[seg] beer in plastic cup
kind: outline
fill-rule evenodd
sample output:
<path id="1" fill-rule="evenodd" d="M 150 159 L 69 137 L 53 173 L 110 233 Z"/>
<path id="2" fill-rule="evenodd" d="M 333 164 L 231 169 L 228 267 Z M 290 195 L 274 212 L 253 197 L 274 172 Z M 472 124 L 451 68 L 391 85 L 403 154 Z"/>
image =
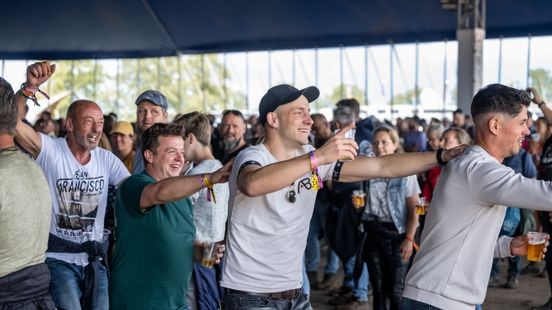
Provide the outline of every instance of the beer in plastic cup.
<path id="1" fill-rule="evenodd" d="M 216 258 L 216 254 L 215 256 L 216 250 L 216 243 L 214 242 L 208 242 L 208 244 L 203 250 L 203 256 L 201 264 L 205 267 L 212 268 L 214 265 Z"/>
<path id="2" fill-rule="evenodd" d="M 353 139 L 354 141 L 356 130 L 355 128 L 352 128 L 345 132 L 344 138 Z M 343 162 L 350 161 L 354 160 L 354 158 L 344 156 L 339 158 L 339 161 Z M 336 129 L 334 133 L 340 132 L 339 131 L 339 129 Z"/>
<path id="3" fill-rule="evenodd" d="M 354 190 L 352 194 L 352 199 L 353 207 L 356 208 L 362 208 L 365 204 L 365 197 L 366 195 L 364 191 L 362 190 Z"/>
<path id="4" fill-rule="evenodd" d="M 540 262 L 542 259 L 542 255 L 543 255 L 546 238 L 545 239 L 546 234 L 537 232 L 528 232 L 527 234 L 529 238 L 528 244 L 527 259 L 529 261 L 536 262 Z"/>
<path id="5" fill-rule="evenodd" d="M 427 211 L 427 206 L 428 204 L 425 197 L 419 197 L 416 204 L 416 213 L 419 215 L 425 215 Z"/>

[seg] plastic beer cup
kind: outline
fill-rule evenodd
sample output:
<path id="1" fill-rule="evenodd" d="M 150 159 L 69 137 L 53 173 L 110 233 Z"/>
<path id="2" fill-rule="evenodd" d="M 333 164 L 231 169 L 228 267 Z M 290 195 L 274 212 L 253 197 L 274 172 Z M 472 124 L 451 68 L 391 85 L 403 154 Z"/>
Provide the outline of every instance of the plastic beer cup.
<path id="1" fill-rule="evenodd" d="M 528 232 L 527 235 L 529 238 L 528 244 L 527 259 L 529 261 L 536 262 L 540 262 L 542 259 L 542 255 L 543 255 L 546 238 L 546 234 L 537 232 Z"/>
<path id="2" fill-rule="evenodd" d="M 207 246 L 203 248 L 203 255 L 201 264 L 205 267 L 212 268 L 214 265 L 216 258 L 215 254 L 216 252 L 216 243 L 214 242 L 208 242 Z"/>
<path id="3" fill-rule="evenodd" d="M 416 213 L 419 215 L 425 215 L 427 211 L 427 204 L 428 204 L 425 197 L 419 197 L 416 204 Z"/>
<path id="4" fill-rule="evenodd" d="M 352 128 L 345 132 L 345 133 L 344 137 L 348 139 L 355 139 L 356 129 L 354 128 Z M 343 162 L 350 161 L 354 160 L 354 158 L 346 157 L 341 157 L 340 156 L 339 161 Z M 340 132 L 339 131 L 339 129 L 336 129 L 334 133 Z"/>
<path id="5" fill-rule="evenodd" d="M 352 195 L 352 199 L 353 207 L 359 209 L 357 208 L 362 208 L 365 204 L 365 198 L 366 194 L 365 193 L 363 190 L 354 190 Z"/>

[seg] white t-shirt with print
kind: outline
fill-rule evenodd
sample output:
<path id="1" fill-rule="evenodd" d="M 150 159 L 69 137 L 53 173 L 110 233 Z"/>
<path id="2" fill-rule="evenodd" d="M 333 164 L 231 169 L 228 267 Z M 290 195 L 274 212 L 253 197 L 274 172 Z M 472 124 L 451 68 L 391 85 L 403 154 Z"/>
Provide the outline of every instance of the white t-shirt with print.
<path id="1" fill-rule="evenodd" d="M 50 233 L 64 239 L 77 243 L 82 243 L 89 240 L 101 241 L 104 225 L 104 220 L 108 196 L 108 185 L 117 185 L 129 175 L 128 171 L 120 160 L 112 153 L 98 147 L 91 151 L 91 160 L 85 165 L 80 164 L 71 152 L 65 138 L 54 138 L 41 134 L 42 148 L 36 160 L 43 170 L 49 185 L 52 201 L 52 217 Z M 84 253 L 55 253 L 47 252 L 45 256 L 84 266 L 88 264 L 88 255 Z"/>
<path id="2" fill-rule="evenodd" d="M 224 239 L 228 209 L 229 186 L 228 183 L 214 184 L 214 189 L 216 202 L 210 197 L 209 190 L 204 188 L 191 197 L 193 208 L 193 218 L 196 229 L 196 239 L 202 241 L 218 242 Z M 220 161 L 213 159 L 211 160 L 205 160 L 201 162 L 188 171 L 185 175 L 194 175 L 213 172 L 222 167 Z"/>
<path id="3" fill-rule="evenodd" d="M 317 191 L 312 188 L 310 171 L 289 186 L 274 192 L 265 195 L 254 197 L 249 197 L 240 192 L 237 186 L 237 177 L 241 166 L 248 161 L 256 161 L 263 167 L 278 161 L 267 149 L 263 143 L 243 150 L 236 158 L 229 181 L 230 187 L 229 213 L 227 243 L 227 249 L 224 259 L 224 267 L 221 286 L 228 288 L 250 292 L 276 292 L 299 288 L 302 286 L 302 259 L 305 249 L 310 220 L 313 213 Z M 319 167 L 320 176 L 324 180 L 330 180 L 336 163 Z M 296 193 L 296 200 L 293 204 L 287 200 L 286 193 L 293 189 Z M 307 153 L 315 148 L 306 144 L 303 148 L 303 154 Z"/>

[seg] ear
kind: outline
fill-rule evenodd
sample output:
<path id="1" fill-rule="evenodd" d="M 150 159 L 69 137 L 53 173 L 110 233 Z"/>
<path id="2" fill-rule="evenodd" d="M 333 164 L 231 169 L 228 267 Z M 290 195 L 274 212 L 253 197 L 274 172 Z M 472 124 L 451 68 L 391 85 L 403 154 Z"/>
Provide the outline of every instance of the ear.
<path id="1" fill-rule="evenodd" d="M 74 127 L 73 120 L 72 118 L 66 118 L 66 125 L 65 123 L 66 131 L 69 132 L 73 132 Z"/>
<path id="2" fill-rule="evenodd" d="M 278 128 L 279 126 L 279 122 L 278 118 L 277 113 L 273 112 L 269 112 L 267 115 L 267 123 L 270 127 L 274 128 Z"/>
<path id="3" fill-rule="evenodd" d="M 502 122 L 498 117 L 492 116 L 488 121 L 488 131 L 494 135 L 498 135 L 503 125 L 502 126 Z"/>
<path id="4" fill-rule="evenodd" d="M 153 157 L 154 155 L 152 151 L 148 149 L 144 151 L 143 155 L 144 157 L 150 164 L 153 163 Z"/>
<path id="5" fill-rule="evenodd" d="M 193 133 L 191 133 L 186 137 L 186 141 L 187 139 L 189 144 L 194 144 L 197 139 Z"/>

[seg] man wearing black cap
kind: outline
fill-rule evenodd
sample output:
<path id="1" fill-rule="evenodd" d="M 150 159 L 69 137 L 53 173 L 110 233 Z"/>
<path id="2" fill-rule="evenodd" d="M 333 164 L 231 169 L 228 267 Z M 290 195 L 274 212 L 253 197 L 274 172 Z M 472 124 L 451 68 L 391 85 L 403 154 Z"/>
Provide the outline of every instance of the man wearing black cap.
<path id="1" fill-rule="evenodd" d="M 250 147 L 242 151 L 236 158 L 230 178 L 230 197 L 227 242 L 228 249 L 223 270 L 222 285 L 225 289 L 225 308 L 230 309 L 243 309 L 265 307 L 283 309 L 311 309 L 307 296 L 302 293 L 302 259 L 305 248 L 310 218 L 312 216 L 317 189 L 323 186 L 323 181 L 330 180 L 350 182 L 379 177 L 385 178 L 412 175 L 438 164 L 436 153 L 412 153 L 370 158 L 360 158 L 347 162 L 337 162 L 338 158 L 356 156 L 358 147 L 355 141 L 344 137 L 344 133 L 355 125 L 347 126 L 316 150 L 307 143 L 313 121 L 310 116 L 309 103 L 319 98 L 319 90 L 313 86 L 300 90 L 290 85 L 278 85 L 268 90 L 259 103 L 259 122 L 264 125 L 266 137 L 265 143 Z M 447 160 L 461 152 L 462 147 L 451 151 L 438 152 L 440 161 Z M 408 167 L 401 163 L 409 163 Z"/>
<path id="2" fill-rule="evenodd" d="M 137 129 L 136 150 L 132 174 L 136 174 L 141 172 L 145 169 L 143 155 L 141 145 L 141 139 L 142 133 L 156 123 L 167 123 L 168 115 L 167 111 L 168 107 L 168 102 L 165 96 L 161 92 L 154 90 L 147 90 L 138 96 L 135 102 L 137 109 Z"/>

